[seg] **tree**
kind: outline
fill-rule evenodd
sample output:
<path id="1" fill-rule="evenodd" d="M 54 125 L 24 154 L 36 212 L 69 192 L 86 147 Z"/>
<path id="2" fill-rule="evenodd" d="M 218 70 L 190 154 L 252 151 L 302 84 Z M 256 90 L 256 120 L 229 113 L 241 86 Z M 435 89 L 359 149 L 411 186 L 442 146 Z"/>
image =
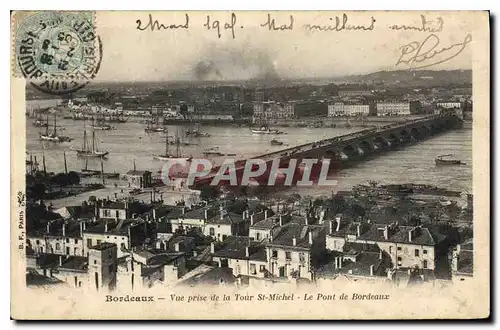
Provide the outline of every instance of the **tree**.
<path id="1" fill-rule="evenodd" d="M 62 173 L 57 173 L 59 174 L 54 175 L 50 180 L 53 184 L 61 186 L 65 186 L 69 183 L 68 182 L 66 174 Z"/>
<path id="2" fill-rule="evenodd" d="M 89 197 L 88 201 L 90 205 L 95 205 L 97 201 L 97 200 L 96 196 L 93 195 Z"/>
<path id="3" fill-rule="evenodd" d="M 70 185 L 76 185 L 80 183 L 80 178 L 77 172 L 73 171 L 69 171 L 67 175 L 67 180 Z"/>
<path id="4" fill-rule="evenodd" d="M 219 196 L 219 192 L 216 187 L 210 186 L 203 186 L 200 190 L 200 198 L 205 201 L 209 201 L 214 199 L 218 197 Z"/>

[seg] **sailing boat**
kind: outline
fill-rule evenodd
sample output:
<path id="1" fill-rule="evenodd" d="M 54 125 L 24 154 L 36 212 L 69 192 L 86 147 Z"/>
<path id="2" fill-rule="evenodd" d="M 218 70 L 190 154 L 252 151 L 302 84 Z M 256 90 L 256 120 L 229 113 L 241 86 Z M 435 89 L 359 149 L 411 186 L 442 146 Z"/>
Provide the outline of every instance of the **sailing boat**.
<path id="1" fill-rule="evenodd" d="M 32 110 L 35 118 L 36 119 L 33 123 L 33 126 L 38 127 L 48 127 L 48 121 L 46 122 L 42 121 L 42 120 L 40 117 L 40 109 L 38 105 L 35 111 L 35 109 Z"/>
<path id="2" fill-rule="evenodd" d="M 57 131 L 56 115 L 54 113 L 54 123 L 53 132 L 49 134 L 48 127 L 48 116 L 47 119 L 47 123 L 46 130 L 45 134 L 40 134 L 40 140 L 54 142 L 69 142 L 73 139 L 72 138 L 65 136 L 59 136 L 57 132 Z"/>
<path id="3" fill-rule="evenodd" d="M 83 147 L 80 149 L 75 149 L 76 152 L 79 157 L 87 157 L 91 158 L 102 157 L 106 157 L 109 153 L 109 151 L 101 150 L 99 150 L 95 139 L 95 132 L 92 128 L 92 138 L 91 142 L 87 141 L 87 134 L 85 124 L 84 126 L 84 130 Z"/>
<path id="4" fill-rule="evenodd" d="M 168 131 L 165 137 L 165 153 L 162 155 L 154 155 L 153 158 L 159 160 L 180 159 L 186 159 L 184 160 L 189 161 L 193 158 L 191 157 L 187 157 L 181 156 L 180 145 L 180 140 L 178 132 L 178 127 L 177 129 L 177 133 L 175 138 L 175 142 L 176 148 L 174 155 L 170 153 L 168 147 L 169 143 L 168 138 Z"/>
<path id="5" fill-rule="evenodd" d="M 145 127 L 145 132 L 149 133 L 150 132 L 165 132 L 165 128 L 158 126 L 159 118 L 157 113 L 156 116 L 154 120 L 152 122 L 148 123 L 146 129 Z"/>

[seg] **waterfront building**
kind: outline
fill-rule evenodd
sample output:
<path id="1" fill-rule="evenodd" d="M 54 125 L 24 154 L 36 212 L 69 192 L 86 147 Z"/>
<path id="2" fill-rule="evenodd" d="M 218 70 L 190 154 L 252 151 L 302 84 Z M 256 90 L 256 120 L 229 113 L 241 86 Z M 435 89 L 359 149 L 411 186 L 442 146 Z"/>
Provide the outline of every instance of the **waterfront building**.
<path id="1" fill-rule="evenodd" d="M 82 233 L 84 226 L 84 222 L 70 221 L 65 221 L 61 219 L 57 221 L 48 221 L 45 230 L 28 232 L 27 237 L 27 245 L 33 250 L 35 254 L 51 254 L 69 256 L 84 256 Z"/>
<path id="2" fill-rule="evenodd" d="M 376 112 L 378 116 L 404 115 L 411 115 L 418 114 L 420 110 L 421 106 L 420 101 L 406 101 L 404 102 L 380 102 L 376 103 Z"/>
<path id="3" fill-rule="evenodd" d="M 254 120 L 263 119 L 267 120 L 270 119 L 289 119 L 295 117 L 295 106 L 293 102 L 284 102 L 284 103 L 272 101 L 268 101 L 264 102 L 254 102 L 253 115 Z"/>
<path id="4" fill-rule="evenodd" d="M 328 104 L 328 117 L 347 116 L 367 116 L 373 113 L 371 105 L 365 104 L 346 104 L 342 102 L 336 102 L 333 104 Z"/>
<path id="5" fill-rule="evenodd" d="M 447 102 L 438 102 L 436 103 L 436 107 L 440 108 L 439 107 L 447 109 L 462 109 L 464 106 L 465 105 L 461 102 L 449 101 Z"/>

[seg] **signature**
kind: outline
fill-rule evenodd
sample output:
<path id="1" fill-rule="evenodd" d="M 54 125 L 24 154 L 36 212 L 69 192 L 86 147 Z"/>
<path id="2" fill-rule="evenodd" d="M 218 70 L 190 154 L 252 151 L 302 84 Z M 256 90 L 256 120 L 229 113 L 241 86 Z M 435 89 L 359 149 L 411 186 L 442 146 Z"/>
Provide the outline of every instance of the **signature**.
<path id="1" fill-rule="evenodd" d="M 400 47 L 401 54 L 396 64 L 397 67 L 400 64 L 406 64 L 411 65 L 413 69 L 425 68 L 445 62 L 459 55 L 472 40 L 472 36 L 468 33 L 462 42 L 457 43 L 444 47 L 438 48 L 440 40 L 435 34 L 430 34 L 424 41 L 420 42 L 415 41 Z M 439 54 L 443 54 L 444 58 L 441 55 L 436 61 L 427 62 Z"/>

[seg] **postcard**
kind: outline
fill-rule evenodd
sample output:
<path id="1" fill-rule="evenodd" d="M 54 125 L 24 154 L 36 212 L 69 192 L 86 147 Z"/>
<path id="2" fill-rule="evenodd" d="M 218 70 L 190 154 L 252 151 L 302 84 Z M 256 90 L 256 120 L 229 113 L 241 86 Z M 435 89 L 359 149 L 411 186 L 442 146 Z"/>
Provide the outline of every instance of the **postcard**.
<path id="1" fill-rule="evenodd" d="M 489 188 L 490 104 L 489 12 L 481 11 L 15 11 L 11 12 L 11 318 L 18 320 L 269 320 L 483 319 L 490 317 L 490 203 Z"/>

